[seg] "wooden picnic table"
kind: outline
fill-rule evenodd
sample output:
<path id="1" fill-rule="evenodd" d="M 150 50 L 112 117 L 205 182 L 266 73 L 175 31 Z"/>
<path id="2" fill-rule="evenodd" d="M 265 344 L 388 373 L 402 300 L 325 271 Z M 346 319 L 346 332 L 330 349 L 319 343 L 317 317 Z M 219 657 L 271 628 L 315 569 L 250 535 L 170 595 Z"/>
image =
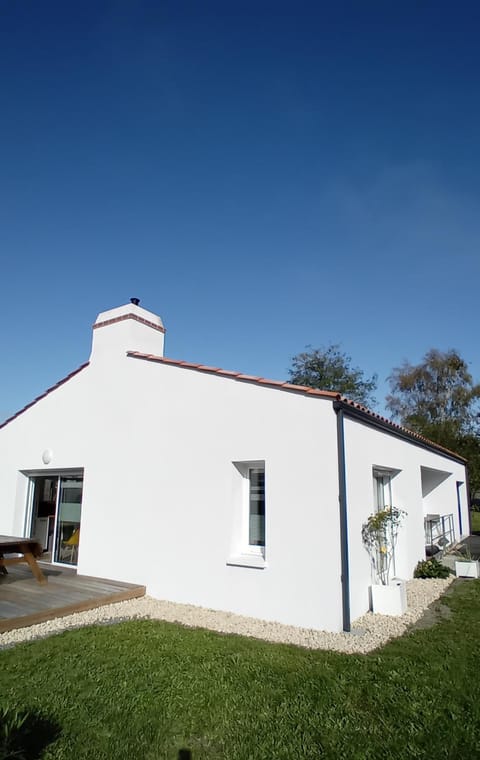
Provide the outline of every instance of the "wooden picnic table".
<path id="1" fill-rule="evenodd" d="M 43 550 L 41 545 L 36 539 L 21 537 L 6 536 L 0 535 L 0 574 L 7 574 L 7 566 L 20 563 L 24 563 L 28 564 L 33 575 L 39 583 L 46 583 L 47 581 L 35 558 L 41 556 Z M 10 557 L 5 558 L 4 554 L 19 554 L 22 556 Z"/>

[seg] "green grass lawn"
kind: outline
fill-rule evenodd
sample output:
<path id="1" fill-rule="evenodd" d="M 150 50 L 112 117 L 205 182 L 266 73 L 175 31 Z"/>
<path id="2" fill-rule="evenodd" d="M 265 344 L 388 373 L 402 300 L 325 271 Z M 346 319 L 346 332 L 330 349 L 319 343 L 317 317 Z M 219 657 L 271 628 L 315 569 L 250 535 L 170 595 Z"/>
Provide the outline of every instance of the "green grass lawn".
<path id="1" fill-rule="evenodd" d="M 476 532 L 480 532 L 480 512 L 478 511 L 471 511 L 471 530 Z"/>
<path id="2" fill-rule="evenodd" d="M 82 629 L 0 652 L 0 704 L 34 713 L 18 735 L 33 733 L 36 747 L 27 758 L 57 758 L 131 760 L 188 759 L 274 760 L 310 758 L 359 758 L 480 758 L 480 681 L 477 670 L 480 659 L 480 581 L 458 582 L 446 602 L 452 614 L 430 629 L 419 630 L 368 656 L 349 656 L 273 644 L 152 621 L 134 621 L 111 626 Z"/>

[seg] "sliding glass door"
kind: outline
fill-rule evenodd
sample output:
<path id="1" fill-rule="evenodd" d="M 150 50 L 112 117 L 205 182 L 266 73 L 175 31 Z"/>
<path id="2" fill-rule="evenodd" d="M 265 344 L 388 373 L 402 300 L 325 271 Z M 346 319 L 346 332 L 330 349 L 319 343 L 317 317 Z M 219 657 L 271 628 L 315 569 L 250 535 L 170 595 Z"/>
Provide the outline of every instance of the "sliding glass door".
<path id="1" fill-rule="evenodd" d="M 30 479 L 30 485 L 27 509 L 27 525 L 30 525 L 30 536 L 35 538 L 42 546 L 44 559 L 58 563 L 76 566 L 78 561 L 83 487 L 83 474 L 77 471 L 62 474 L 49 472 L 48 475 L 32 475 Z"/>
<path id="2" fill-rule="evenodd" d="M 59 476 L 59 491 L 56 525 L 56 533 L 54 561 L 73 565 L 77 565 L 78 550 L 80 534 L 81 510 L 83 482 L 82 477 L 65 477 Z"/>

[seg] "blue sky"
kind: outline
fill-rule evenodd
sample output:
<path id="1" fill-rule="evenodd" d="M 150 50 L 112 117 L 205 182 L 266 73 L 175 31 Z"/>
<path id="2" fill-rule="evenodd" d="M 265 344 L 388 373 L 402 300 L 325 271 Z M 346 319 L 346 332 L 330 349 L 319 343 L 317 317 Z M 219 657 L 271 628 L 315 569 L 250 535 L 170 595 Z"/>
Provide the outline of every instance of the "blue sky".
<path id="1" fill-rule="evenodd" d="M 88 2 L 0 2 L 0 248 L 2 289 L 0 419 L 10 415 L 89 357 L 92 324 L 97 313 L 139 296 L 142 306 L 161 315 L 167 328 L 166 355 L 278 379 L 286 378 L 291 357 L 306 347 L 338 343 L 367 374 L 379 373 L 378 409 L 382 410 L 389 372 L 406 358 L 417 363 L 428 348 L 458 348 L 479 380 L 478 309 L 480 206 L 479 4 L 475 3 L 409 2 L 203 2 Z"/>

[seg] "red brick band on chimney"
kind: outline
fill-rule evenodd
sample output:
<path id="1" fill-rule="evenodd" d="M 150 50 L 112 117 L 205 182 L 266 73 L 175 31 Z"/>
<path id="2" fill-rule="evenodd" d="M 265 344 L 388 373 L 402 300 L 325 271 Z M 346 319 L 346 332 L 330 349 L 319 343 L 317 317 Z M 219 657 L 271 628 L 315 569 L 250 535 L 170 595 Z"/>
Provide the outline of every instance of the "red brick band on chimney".
<path id="1" fill-rule="evenodd" d="M 167 332 L 164 327 L 156 324 L 137 315 L 130 313 L 98 323 L 93 324 L 93 329 L 108 326 L 129 319 L 131 319 L 148 326 L 164 334 Z"/>

